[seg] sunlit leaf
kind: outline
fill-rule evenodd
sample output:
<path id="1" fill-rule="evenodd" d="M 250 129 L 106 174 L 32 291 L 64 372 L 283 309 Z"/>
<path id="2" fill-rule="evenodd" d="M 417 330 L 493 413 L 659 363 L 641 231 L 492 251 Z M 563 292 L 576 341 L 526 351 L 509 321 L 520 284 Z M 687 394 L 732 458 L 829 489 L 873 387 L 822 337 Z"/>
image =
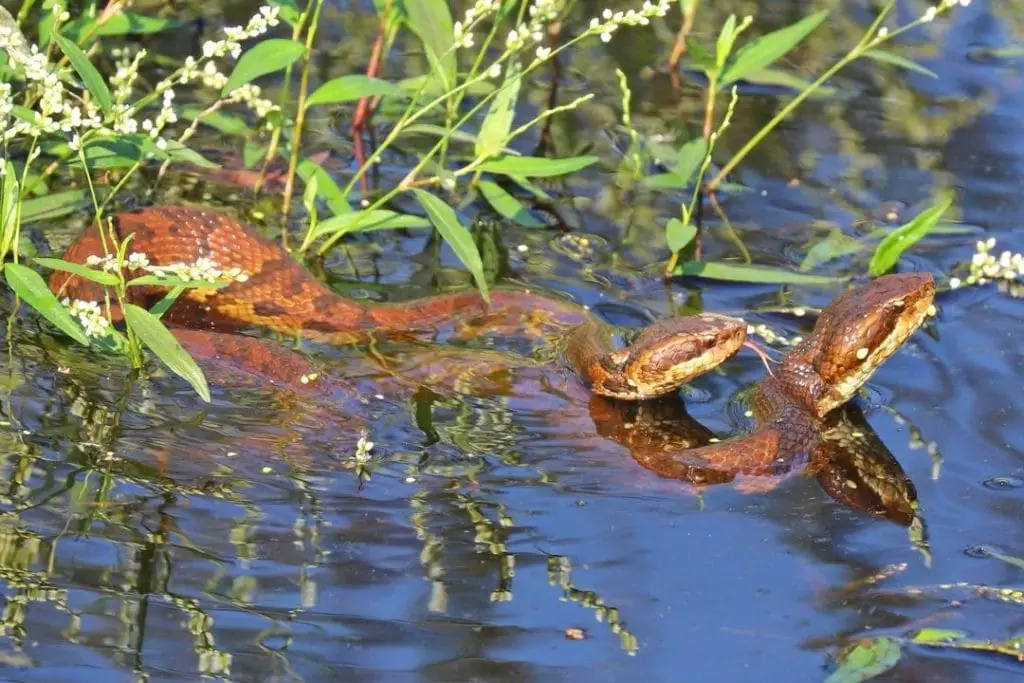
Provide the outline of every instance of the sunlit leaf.
<path id="1" fill-rule="evenodd" d="M 924 211 L 908 223 L 894 230 L 879 243 L 869 263 L 869 271 L 871 275 L 878 276 L 888 272 L 897 262 L 904 252 L 923 238 L 935 227 L 939 220 L 952 204 L 954 198 L 952 194 L 946 194 L 936 205 Z"/>
<path id="2" fill-rule="evenodd" d="M 424 209 L 431 221 L 462 262 L 471 272 L 484 299 L 489 303 L 489 294 L 480 254 L 469 230 L 461 224 L 454 210 L 441 199 L 426 191 L 414 189 L 413 194 Z"/>
<path id="3" fill-rule="evenodd" d="M 289 39 L 267 39 L 258 43 L 241 55 L 221 92 L 221 96 L 226 96 L 236 89 L 262 76 L 282 70 L 296 61 L 304 54 L 305 48 L 303 43 Z"/>
<path id="4" fill-rule="evenodd" d="M 907 70 L 928 76 L 932 78 L 938 78 L 938 74 L 920 64 L 902 56 L 894 53 L 876 48 L 871 50 L 865 51 L 862 55 L 878 62 L 894 65 Z"/>
<path id="5" fill-rule="evenodd" d="M 209 389 L 203 372 L 175 337 L 158 318 L 145 309 L 132 304 L 124 304 L 124 315 L 126 322 L 139 338 L 168 368 L 191 384 L 202 399 L 208 403 L 211 399 Z"/>
<path id="6" fill-rule="evenodd" d="M 716 66 L 723 65 L 731 52 L 736 38 L 736 18 L 735 14 L 730 14 L 720 30 L 716 43 Z"/>
<path id="7" fill-rule="evenodd" d="M 799 273 L 773 267 L 719 262 L 686 262 L 678 265 L 673 275 L 693 276 L 711 279 L 737 282 L 808 285 L 829 285 L 841 282 L 842 278 L 837 278 Z"/>
<path id="8" fill-rule="evenodd" d="M 399 80 L 397 84 L 411 94 L 422 91 L 421 95 L 432 98 L 439 96 L 448 91 L 443 85 L 442 81 L 434 72 Z M 488 95 L 497 88 L 496 84 L 488 80 L 479 80 L 468 86 L 464 92 L 468 95 L 476 97 L 482 97 Z"/>
<path id="9" fill-rule="evenodd" d="M 389 210 L 382 210 L 377 209 L 351 212 L 334 216 L 319 222 L 310 239 L 316 239 L 327 235 L 346 234 L 350 232 L 363 232 L 388 229 L 429 227 L 431 222 L 418 216 L 397 213 Z"/>
<path id="10" fill-rule="evenodd" d="M 484 162 L 477 167 L 480 171 L 509 175 L 513 175 L 525 177 L 550 177 L 568 174 L 585 168 L 597 162 L 599 157 L 593 156 L 584 156 L 553 159 L 542 157 L 514 156 L 501 156 Z"/>
<path id="11" fill-rule="evenodd" d="M 170 160 L 176 162 L 187 163 L 195 166 L 201 168 L 211 169 L 220 168 L 220 165 L 205 158 L 198 152 L 176 140 L 168 139 L 166 142 L 165 152 Z"/>
<path id="12" fill-rule="evenodd" d="M 792 73 L 778 68 L 768 67 L 751 71 L 746 74 L 743 80 L 755 84 L 763 86 L 771 86 L 787 88 L 797 92 L 803 91 L 810 86 L 811 82 Z M 840 89 L 832 86 L 819 85 L 810 96 L 812 99 L 829 98 L 834 97 L 840 93 Z"/>
<path id="13" fill-rule="evenodd" d="M 407 14 L 407 21 L 412 31 L 418 35 L 422 42 L 433 72 L 441 81 L 444 92 L 450 90 L 455 82 L 457 66 L 455 52 L 452 48 L 454 44 L 453 22 L 448 2 L 444 0 L 404 0 L 403 4 Z"/>
<path id="14" fill-rule="evenodd" d="M 677 218 L 671 218 L 666 226 L 665 233 L 669 249 L 673 254 L 687 246 L 697 236 L 697 229 L 692 223 L 684 222 Z"/>
<path id="15" fill-rule="evenodd" d="M 51 291 L 41 276 L 32 269 L 20 264 L 6 263 L 3 268 L 4 277 L 12 290 L 35 310 L 61 330 L 81 344 L 88 346 L 90 341 L 79 325 Z"/>
<path id="16" fill-rule="evenodd" d="M 688 184 L 683 178 L 674 172 L 668 172 L 651 175 L 643 179 L 642 184 L 650 189 L 665 190 L 679 190 L 687 188 Z"/>
<path id="17" fill-rule="evenodd" d="M 914 635 L 911 640 L 916 644 L 929 645 L 947 643 L 967 636 L 968 634 L 964 631 L 930 628 L 923 628 Z"/>
<path id="18" fill-rule="evenodd" d="M 808 251 L 799 268 L 800 272 L 807 272 L 825 263 L 863 250 L 867 248 L 862 242 L 837 230 L 833 230 L 823 239 L 812 246 Z"/>
<path id="19" fill-rule="evenodd" d="M 0 190 L 0 263 L 15 247 L 15 242 L 18 238 L 20 224 L 18 212 L 20 195 L 20 187 L 16 175 L 13 171 L 5 174 L 0 178 L 1 185 Z"/>
<path id="20" fill-rule="evenodd" d="M 890 637 L 877 637 L 860 641 L 856 646 L 843 652 L 839 659 L 838 668 L 826 679 L 825 683 L 860 683 L 874 678 L 891 669 L 899 660 L 901 656 L 900 644 Z"/>
<path id="21" fill-rule="evenodd" d="M 521 202 L 498 184 L 488 180 L 482 180 L 477 184 L 481 194 L 491 207 L 498 213 L 504 217 L 515 222 L 524 227 L 530 228 L 545 227 L 545 223 L 535 218 Z"/>
<path id="22" fill-rule="evenodd" d="M 113 97 L 104 79 L 82 50 L 73 41 L 57 34 L 56 40 L 62 51 L 78 74 L 100 110 L 106 113 L 113 108 Z"/>
<path id="23" fill-rule="evenodd" d="M 519 94 L 521 81 L 521 68 L 517 62 L 506 71 L 504 82 L 500 89 L 491 102 L 488 112 L 481 126 L 475 152 L 477 157 L 488 157 L 500 153 L 506 144 L 512 126 Z"/>
<path id="24" fill-rule="evenodd" d="M 828 10 L 823 10 L 807 17 L 791 25 L 760 37 L 741 48 L 732 61 L 725 69 L 720 80 L 720 85 L 725 86 L 742 79 L 748 74 L 768 66 L 790 51 L 821 24 L 828 15 Z"/>
<path id="25" fill-rule="evenodd" d="M 322 166 L 310 159 L 304 159 L 298 164 L 297 173 L 304 182 L 309 183 L 314 176 L 316 179 L 318 196 L 323 199 L 333 214 L 347 214 L 352 210 L 342 190 L 332 176 Z"/>
<path id="26" fill-rule="evenodd" d="M 408 97 L 407 91 L 399 85 L 388 81 L 359 74 L 351 74 L 333 79 L 321 85 L 307 98 L 306 107 L 327 104 L 334 104 L 358 100 L 364 97 L 371 97 L 384 96 L 402 98 Z"/>
<path id="27" fill-rule="evenodd" d="M 58 258 L 39 257 L 34 259 L 35 263 L 49 269 L 71 273 L 105 286 L 115 286 L 119 283 L 119 279 L 115 274 L 108 272 L 91 268 L 84 265 L 63 260 Z"/>

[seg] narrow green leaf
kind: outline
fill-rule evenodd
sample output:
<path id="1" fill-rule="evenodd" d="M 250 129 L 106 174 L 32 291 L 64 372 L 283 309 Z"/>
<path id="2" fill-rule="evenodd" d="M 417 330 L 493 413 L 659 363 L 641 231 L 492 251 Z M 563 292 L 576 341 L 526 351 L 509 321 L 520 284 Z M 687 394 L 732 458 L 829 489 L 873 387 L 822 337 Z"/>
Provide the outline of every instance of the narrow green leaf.
<path id="1" fill-rule="evenodd" d="M 475 151 L 477 157 L 489 157 L 500 153 L 507 142 L 513 121 L 518 100 L 521 82 L 521 65 L 516 61 L 506 72 L 503 84 L 491 103 L 486 116 L 481 126 L 478 140 L 476 144 Z"/>
<path id="2" fill-rule="evenodd" d="M 177 162 L 190 164 L 199 168 L 211 169 L 220 168 L 220 165 L 207 159 L 196 151 L 176 140 L 170 139 L 165 141 L 167 142 L 165 151 L 169 159 L 173 162 Z"/>
<path id="3" fill-rule="evenodd" d="M 81 49 L 72 41 L 58 34 L 56 40 L 62 51 L 80 77 L 95 101 L 96 105 L 105 113 L 109 112 L 113 106 L 113 97 L 105 82 L 99 72 L 91 63 L 89 59 Z"/>
<path id="4" fill-rule="evenodd" d="M 65 24 L 61 27 L 61 34 L 71 40 L 77 42 L 79 38 L 90 32 L 93 37 L 125 35 L 137 35 L 161 33 L 182 26 L 184 22 L 174 19 L 153 17 L 131 12 L 121 11 L 108 17 L 103 24 L 97 25 L 96 19 L 88 18 L 79 18 Z"/>
<path id="5" fill-rule="evenodd" d="M 462 262 L 471 272 L 485 301 L 490 302 L 488 287 L 484 274 L 481 256 L 469 230 L 462 225 L 453 209 L 441 199 L 426 191 L 416 189 L 412 191 L 434 225 Z"/>
<path id="6" fill-rule="evenodd" d="M 862 242 L 837 230 L 832 230 L 829 235 L 809 249 L 799 268 L 799 272 L 808 272 L 820 265 L 842 257 L 859 252 L 867 248 Z"/>
<path id="7" fill-rule="evenodd" d="M 662 190 L 679 190 L 687 188 L 688 184 L 683 178 L 674 172 L 660 173 L 645 177 L 642 181 L 643 185 L 651 189 Z"/>
<path id="8" fill-rule="evenodd" d="M 130 287 L 135 286 L 143 286 L 180 287 L 186 289 L 219 289 L 227 286 L 231 283 L 222 281 L 212 282 L 200 280 L 184 280 L 180 278 L 171 276 L 161 276 L 152 274 L 137 277 L 127 282 L 126 286 Z"/>
<path id="9" fill-rule="evenodd" d="M 697 236 L 697 228 L 690 222 L 685 223 L 677 218 L 671 218 L 666 226 L 665 233 L 669 248 L 672 253 L 675 253 L 687 246 Z"/>
<path id="10" fill-rule="evenodd" d="M 20 195 L 20 188 L 16 174 L 13 169 L 0 178 L 1 185 L 0 190 L 0 262 L 6 259 L 6 255 L 18 247 L 15 243 L 18 238 L 20 224 L 18 212 Z"/>
<path id="11" fill-rule="evenodd" d="M 60 217 L 74 212 L 92 204 L 91 198 L 87 189 L 71 190 L 47 195 L 22 202 L 22 222 L 25 223 Z"/>
<path id="12" fill-rule="evenodd" d="M 754 84 L 786 88 L 798 92 L 802 91 L 810 87 L 811 82 L 787 71 L 772 67 L 768 67 L 761 69 L 753 70 L 746 73 L 744 80 Z M 840 89 L 832 86 L 821 85 L 810 95 L 810 99 L 823 99 L 835 97 L 840 93 Z"/>
<path id="13" fill-rule="evenodd" d="M 317 239 L 326 235 L 345 234 L 352 232 L 362 232 L 387 229 L 428 227 L 432 224 L 421 217 L 398 213 L 388 210 L 366 210 L 336 215 L 319 222 L 310 239 Z"/>
<path id="14" fill-rule="evenodd" d="M 553 159 L 542 157 L 512 156 L 501 156 L 484 162 L 477 167 L 480 171 L 509 175 L 513 175 L 525 177 L 550 177 L 563 175 L 583 169 L 597 162 L 599 157 L 593 156 L 584 156 Z"/>
<path id="15" fill-rule="evenodd" d="M 222 96 L 226 96 L 236 89 L 260 77 L 283 69 L 296 61 L 303 55 L 305 48 L 303 43 L 289 39 L 267 39 L 258 43 L 241 55 L 221 92 Z"/>
<path id="16" fill-rule="evenodd" d="M 494 210 L 504 217 L 515 222 L 524 227 L 531 228 L 545 227 L 545 223 L 535 218 L 521 202 L 498 184 L 488 180 L 480 180 L 478 186 L 483 197 Z"/>
<path id="17" fill-rule="evenodd" d="M 846 651 L 839 657 L 839 668 L 827 678 L 825 683 L 859 683 L 874 678 L 891 669 L 899 660 L 901 656 L 900 644 L 890 637 L 877 637 L 860 641 L 856 646 Z"/>
<path id="18" fill-rule="evenodd" d="M 879 276 L 889 271 L 897 262 L 902 254 L 928 234 L 935 227 L 939 220 L 952 204 L 954 198 L 951 193 L 947 193 L 936 205 L 924 211 L 909 222 L 889 233 L 878 245 L 869 263 L 869 271 L 872 276 Z"/>
<path id="19" fill-rule="evenodd" d="M 79 325 L 51 291 L 41 276 L 32 269 L 20 264 L 8 263 L 3 268 L 4 277 L 12 290 L 35 310 L 61 330 L 81 344 L 88 346 L 90 341 Z"/>
<path id="20" fill-rule="evenodd" d="M 828 10 L 823 10 L 809 16 L 791 25 L 760 37 L 740 49 L 733 60 L 725 69 L 719 85 L 723 87 L 744 78 L 750 73 L 767 67 L 790 51 L 821 24 L 828 15 Z"/>
<path id="21" fill-rule="evenodd" d="M 145 309 L 132 304 L 125 304 L 124 309 L 125 320 L 139 338 L 169 369 L 190 383 L 205 403 L 211 400 L 209 389 L 203 372 L 175 337 L 158 318 Z"/>
<path id="22" fill-rule="evenodd" d="M 672 171 L 683 180 L 684 185 L 688 185 L 694 181 L 695 176 L 703 161 L 708 151 L 708 143 L 701 136 L 685 143 L 676 154 L 675 161 Z"/>
<path id="23" fill-rule="evenodd" d="M 717 262 L 686 262 L 678 265 L 673 275 L 694 276 L 717 280 L 753 283 L 810 285 L 829 285 L 841 282 L 842 278 L 836 278 L 798 273 L 773 267 Z"/>
<path id="24" fill-rule="evenodd" d="M 307 98 L 306 107 L 328 104 L 334 104 L 357 100 L 364 97 L 373 97 L 382 96 L 400 98 L 408 98 L 408 92 L 399 85 L 388 81 L 359 74 L 352 74 L 339 77 L 326 82 L 320 86 Z"/>
<path id="25" fill-rule="evenodd" d="M 733 47 L 736 36 L 736 18 L 735 14 L 731 14 L 723 24 L 716 42 L 716 66 L 720 67 L 724 65 Z"/>
<path id="26" fill-rule="evenodd" d="M 108 272 L 91 268 L 84 265 L 63 260 L 58 258 L 39 257 L 32 260 L 37 264 L 51 270 L 61 271 L 71 273 L 105 286 L 115 286 L 119 283 L 119 279 L 115 274 Z"/>
<path id="27" fill-rule="evenodd" d="M 403 135 L 416 134 L 420 134 L 429 135 L 435 137 L 448 137 L 450 140 L 470 144 L 478 144 L 480 138 L 473 133 L 461 131 L 451 131 L 445 127 L 432 124 L 413 124 L 403 129 Z M 501 152 L 512 155 L 519 155 L 519 153 L 509 149 L 505 149 Z"/>
<path id="28" fill-rule="evenodd" d="M 433 72 L 440 80 L 444 91 L 450 90 L 455 82 L 457 65 L 455 56 L 453 22 L 447 0 L 406 0 L 403 4 L 407 13 L 407 21 L 413 32 L 417 34 L 422 41 Z"/>
<path id="29" fill-rule="evenodd" d="M 902 56 L 894 53 L 876 48 L 864 52 L 862 55 L 878 62 L 890 64 L 901 68 L 937 79 L 938 74 L 918 63 Z"/>

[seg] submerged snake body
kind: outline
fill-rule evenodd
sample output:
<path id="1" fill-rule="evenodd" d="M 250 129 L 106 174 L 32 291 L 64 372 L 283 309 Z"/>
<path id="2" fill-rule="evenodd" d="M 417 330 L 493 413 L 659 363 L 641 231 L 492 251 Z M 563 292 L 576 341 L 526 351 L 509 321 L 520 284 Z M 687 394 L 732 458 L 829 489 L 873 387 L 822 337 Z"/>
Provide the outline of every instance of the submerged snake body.
<path id="1" fill-rule="evenodd" d="M 639 400 L 666 394 L 731 357 L 745 342 L 746 324 L 737 318 L 710 313 L 683 318 L 670 318 L 654 322 L 627 351 L 613 349 L 608 329 L 579 306 L 525 291 L 492 290 L 490 307 L 476 291 L 440 295 L 399 303 L 362 303 L 339 296 L 314 277 L 276 243 L 230 217 L 209 210 L 181 207 L 159 207 L 117 214 L 114 227 L 121 240 L 131 235 L 130 251 L 144 253 L 153 265 L 162 266 L 208 259 L 220 270 L 239 268 L 249 277 L 221 289 L 188 289 L 168 312 L 167 321 L 188 327 L 233 331 L 246 325 L 338 343 L 351 342 L 368 332 L 407 333 L 430 331 L 445 323 L 503 316 L 538 317 L 569 333 L 565 357 L 570 366 L 595 393 L 622 399 Z M 74 275 L 58 271 L 50 277 L 50 288 L 62 297 L 103 302 L 103 287 Z M 94 225 L 86 229 L 65 252 L 64 259 L 84 264 L 89 256 L 105 254 L 99 229 Z M 130 287 L 131 302 L 149 306 L 166 293 L 163 287 Z"/>
<path id="2" fill-rule="evenodd" d="M 188 290 L 167 314 L 171 322 L 211 330 L 232 330 L 247 325 L 341 342 L 371 331 L 398 333 L 431 330 L 441 324 L 501 314 L 541 315 L 565 330 L 564 359 L 594 393 L 621 399 L 646 399 L 668 393 L 732 356 L 745 341 L 746 324 L 738 319 L 710 313 L 658 321 L 642 332 L 628 349 L 615 350 L 606 327 L 577 306 L 527 292 L 504 290 L 492 291 L 490 308 L 476 292 L 446 294 L 402 303 L 358 303 L 335 294 L 277 245 L 234 219 L 203 209 L 162 207 L 118 214 L 115 228 L 121 240 L 132 234 L 131 251 L 144 252 L 155 266 L 209 259 L 220 269 L 241 268 L 250 277 L 218 290 Z M 693 439 L 676 438 L 670 424 L 646 430 L 641 420 L 612 419 L 597 423 L 600 432 L 628 446 L 638 463 L 662 476 L 699 484 L 721 483 L 738 475 L 775 476 L 790 470 L 800 457 L 836 460 L 829 454 L 851 449 L 850 430 L 837 430 L 831 411 L 849 401 L 880 365 L 921 326 L 934 297 L 934 282 L 928 274 L 889 275 L 839 295 L 820 316 L 812 332 L 755 389 L 751 405 L 756 427 L 750 434 L 727 441 L 692 447 Z M 192 349 L 201 349 L 205 357 L 244 355 L 258 356 L 262 342 L 246 337 L 182 329 L 176 333 Z M 54 273 L 49 286 L 62 296 L 102 302 L 102 287 L 68 273 Z M 98 230 L 92 225 L 66 250 L 65 259 L 81 263 L 105 252 Z M 165 293 L 165 288 L 132 288 L 133 302 L 146 306 Z M 262 370 L 282 370 L 270 354 L 266 363 L 248 362 L 258 376 Z M 637 404 L 633 411 L 644 412 L 644 404 Z"/>

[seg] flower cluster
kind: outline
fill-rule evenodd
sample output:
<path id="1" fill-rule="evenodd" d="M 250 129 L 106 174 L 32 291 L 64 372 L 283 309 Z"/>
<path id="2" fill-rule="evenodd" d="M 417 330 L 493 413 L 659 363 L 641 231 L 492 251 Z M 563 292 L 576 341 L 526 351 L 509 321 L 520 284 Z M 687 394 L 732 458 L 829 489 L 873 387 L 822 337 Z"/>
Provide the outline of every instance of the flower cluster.
<path id="1" fill-rule="evenodd" d="M 471 48 L 474 44 L 473 28 L 484 19 L 497 12 L 501 4 L 500 0 L 478 0 L 473 6 L 467 9 L 462 21 L 456 21 L 453 28 L 455 48 Z"/>
<path id="2" fill-rule="evenodd" d="M 672 5 L 673 0 L 658 0 L 656 4 L 646 0 L 640 10 L 633 10 L 613 12 L 608 9 L 604 10 L 600 19 L 595 17 L 590 21 L 589 31 L 599 34 L 603 42 L 610 42 L 613 33 L 622 26 L 647 26 L 650 22 L 651 18 L 664 17 Z"/>
<path id="3" fill-rule="evenodd" d="M 177 82 L 183 84 L 193 80 L 198 80 L 205 86 L 217 91 L 222 90 L 227 83 L 227 76 L 221 72 L 213 61 L 209 61 L 200 69 L 197 61 L 192 57 L 187 57 L 181 71 L 177 76 Z M 278 106 L 271 101 L 260 97 L 262 91 L 259 86 L 252 84 L 245 84 L 229 93 L 226 101 L 230 103 L 241 103 L 247 106 L 261 119 L 266 117 L 270 112 L 278 110 Z"/>
<path id="4" fill-rule="evenodd" d="M 262 6 L 257 14 L 252 17 L 246 27 L 228 27 L 224 29 L 225 38 L 218 41 L 206 41 L 202 47 L 204 58 L 223 58 L 230 54 L 233 58 L 237 59 L 241 53 L 241 42 L 245 40 L 260 36 L 279 24 L 279 8 L 274 6 Z"/>
<path id="5" fill-rule="evenodd" d="M 64 298 L 61 303 L 68 308 L 68 312 L 79 321 L 87 337 L 99 338 L 106 335 L 110 325 L 109 320 L 104 316 L 99 304 L 95 301 L 85 301 L 77 299 L 73 301 L 68 298 Z"/>
<path id="6" fill-rule="evenodd" d="M 214 283 L 224 281 L 246 282 L 248 275 L 239 266 L 221 270 L 211 258 L 200 257 L 193 263 L 182 262 L 165 265 L 152 265 L 145 253 L 132 252 L 126 260 L 126 268 L 130 270 L 142 270 L 160 277 L 176 278 L 185 282 L 205 282 Z M 112 273 L 118 269 L 114 255 L 89 255 L 86 260 L 86 265 Z"/>
<path id="7" fill-rule="evenodd" d="M 994 280 L 1012 281 L 1024 277 L 1024 255 L 1007 251 L 1002 251 L 997 258 L 993 251 L 997 243 L 993 237 L 986 240 L 979 240 L 976 244 L 976 252 L 973 256 L 969 268 L 969 274 L 962 280 L 956 276 L 950 279 L 949 284 L 951 289 L 956 289 L 966 285 L 986 284 Z"/>

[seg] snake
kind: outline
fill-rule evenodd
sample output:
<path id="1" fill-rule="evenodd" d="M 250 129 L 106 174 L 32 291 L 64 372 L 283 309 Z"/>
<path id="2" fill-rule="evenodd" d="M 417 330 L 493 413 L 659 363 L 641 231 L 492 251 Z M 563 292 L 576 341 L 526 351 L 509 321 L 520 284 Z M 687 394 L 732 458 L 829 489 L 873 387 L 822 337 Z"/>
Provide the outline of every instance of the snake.
<path id="1" fill-rule="evenodd" d="M 223 272 L 238 268 L 247 277 L 220 288 L 186 289 L 164 317 L 181 340 L 214 354 L 242 354 L 250 366 L 261 364 L 258 340 L 235 334 L 248 326 L 335 343 L 349 343 L 365 335 L 429 333 L 460 320 L 470 325 L 510 317 L 521 331 L 525 319 L 539 320 L 562 331 L 560 360 L 594 396 L 642 404 L 666 395 L 731 358 L 746 342 L 747 323 L 740 318 L 711 312 L 661 318 L 642 330 L 626 348 L 615 348 L 610 328 L 582 306 L 526 290 L 494 288 L 487 301 L 478 291 L 453 292 L 406 301 L 381 303 L 347 298 L 332 291 L 276 242 L 231 216 L 202 207 L 156 206 L 118 213 L 110 219 L 111 235 L 121 241 L 131 236 L 130 250 L 143 253 L 153 266 L 166 266 L 206 259 Z M 850 401 L 881 365 L 898 350 L 934 310 L 935 279 L 925 272 L 888 274 L 840 293 L 821 313 L 811 333 L 780 360 L 770 374 L 755 387 L 751 400 L 754 428 L 749 434 L 695 448 L 679 447 L 670 440 L 620 433 L 615 439 L 629 446 L 637 462 L 661 476 L 699 483 L 717 483 L 740 475 L 771 476 L 790 466 L 795 454 L 829 447 L 828 418 L 833 411 Z M 104 287 L 74 273 L 56 270 L 49 278 L 50 289 L 60 297 L 104 302 Z M 106 252 L 100 226 L 93 222 L 65 249 L 64 259 L 81 265 Z M 129 287 L 127 301 L 150 307 L 167 293 L 167 286 Z M 274 355 L 261 365 L 267 372 L 281 371 Z M 108 308 L 114 321 L 121 317 L 117 305 Z"/>

